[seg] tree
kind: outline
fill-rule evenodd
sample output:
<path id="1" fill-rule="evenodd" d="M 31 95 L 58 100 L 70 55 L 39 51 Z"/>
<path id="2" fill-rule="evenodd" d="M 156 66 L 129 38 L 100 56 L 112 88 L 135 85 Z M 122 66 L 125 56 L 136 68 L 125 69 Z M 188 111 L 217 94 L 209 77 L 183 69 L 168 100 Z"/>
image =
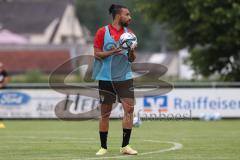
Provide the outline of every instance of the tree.
<path id="1" fill-rule="evenodd" d="M 178 0 L 151 0 L 151 4 L 148 0 L 138 0 L 138 9 L 149 19 L 155 21 L 166 24 L 175 35 L 174 41 L 179 49 L 182 48 L 188 47 L 191 53 L 190 60 L 192 66 L 196 72 L 201 74 L 204 76 L 208 76 L 216 74 L 220 75 L 225 80 L 240 81 L 240 4 L 240 0 Z"/>

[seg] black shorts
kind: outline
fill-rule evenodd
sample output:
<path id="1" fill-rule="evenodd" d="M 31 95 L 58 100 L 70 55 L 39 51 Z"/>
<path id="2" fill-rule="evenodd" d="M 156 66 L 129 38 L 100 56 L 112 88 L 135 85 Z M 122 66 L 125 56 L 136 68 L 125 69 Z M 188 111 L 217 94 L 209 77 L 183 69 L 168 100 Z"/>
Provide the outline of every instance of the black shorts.
<path id="1" fill-rule="evenodd" d="M 134 99 L 134 92 L 133 83 L 133 79 L 128 79 L 130 80 L 120 81 L 105 81 L 99 80 L 99 89 L 100 103 L 103 104 L 112 104 L 116 102 L 116 96 L 121 104 L 121 98 L 130 98 Z"/>

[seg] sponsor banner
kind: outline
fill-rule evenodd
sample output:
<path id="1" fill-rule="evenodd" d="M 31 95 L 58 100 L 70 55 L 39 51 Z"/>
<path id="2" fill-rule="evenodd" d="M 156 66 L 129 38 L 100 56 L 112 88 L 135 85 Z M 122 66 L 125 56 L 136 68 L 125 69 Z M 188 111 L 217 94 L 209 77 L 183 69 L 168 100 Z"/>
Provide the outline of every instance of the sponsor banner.
<path id="1" fill-rule="evenodd" d="M 204 114 L 218 114 L 224 117 L 240 117 L 240 89 L 236 88 L 237 89 L 217 88 L 201 89 L 197 88 L 187 89 L 180 89 L 176 88 L 166 95 L 158 96 L 145 96 L 143 99 L 143 111 L 140 112 L 145 115 L 157 114 L 155 116 L 162 118 L 172 118 L 170 117 L 177 118 L 197 118 Z M 141 103 L 140 99 L 137 104 L 140 105 L 139 102 Z"/>
<path id="2" fill-rule="evenodd" d="M 64 98 L 64 95 L 59 94 L 51 90 L 35 90 L 31 89 L 27 90 L 1 90 L 0 93 L 0 118 L 51 118 L 55 117 L 54 110 L 54 108 L 57 102 Z"/>
<path id="3" fill-rule="evenodd" d="M 224 117 L 240 117 L 240 89 L 214 88 L 208 88 L 200 89 L 195 88 L 191 89 L 176 89 L 165 95 L 154 96 L 146 95 L 140 98 L 136 98 L 136 103 L 134 113 L 144 118 L 198 118 L 201 114 L 212 113 L 217 113 Z M 27 89 L 15 90 L 9 89 L 9 90 L 0 90 L 0 118 L 57 118 L 55 114 L 55 106 L 61 101 L 67 98 L 73 101 L 69 109 L 70 113 L 75 114 L 84 113 L 92 110 L 99 105 L 99 100 L 90 97 L 73 95 L 64 95 L 49 89 Z M 116 108 L 112 110 L 111 117 L 114 118 L 121 118 L 123 115 L 123 110 L 121 104 L 118 104 Z"/>

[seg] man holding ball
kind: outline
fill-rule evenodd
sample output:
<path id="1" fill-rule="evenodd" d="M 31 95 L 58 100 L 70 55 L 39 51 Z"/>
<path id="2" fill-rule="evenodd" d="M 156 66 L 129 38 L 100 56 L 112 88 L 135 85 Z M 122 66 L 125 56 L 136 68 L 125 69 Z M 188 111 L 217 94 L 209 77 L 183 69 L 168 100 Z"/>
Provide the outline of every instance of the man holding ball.
<path id="1" fill-rule="evenodd" d="M 105 155 L 107 152 L 107 140 L 109 125 L 109 119 L 111 112 L 113 103 L 115 103 L 116 99 L 122 104 L 124 111 L 124 116 L 122 121 L 123 133 L 122 145 L 119 152 L 123 154 L 136 155 L 137 151 L 131 148 L 129 144 L 133 123 L 134 100 L 133 79 L 132 75 L 131 64 L 136 58 L 135 50 L 137 43 L 128 43 L 129 48 L 123 48 L 119 42 L 120 37 L 123 33 L 132 32 L 127 27 L 131 20 L 130 12 L 126 6 L 112 4 L 109 9 L 109 13 L 113 16 L 113 23 L 98 29 L 98 30 L 95 36 L 94 43 L 94 54 L 95 58 L 94 63 L 92 78 L 98 80 L 99 88 L 99 92 L 101 107 L 101 116 L 99 122 L 99 132 L 101 144 L 101 148 L 95 155 Z"/>

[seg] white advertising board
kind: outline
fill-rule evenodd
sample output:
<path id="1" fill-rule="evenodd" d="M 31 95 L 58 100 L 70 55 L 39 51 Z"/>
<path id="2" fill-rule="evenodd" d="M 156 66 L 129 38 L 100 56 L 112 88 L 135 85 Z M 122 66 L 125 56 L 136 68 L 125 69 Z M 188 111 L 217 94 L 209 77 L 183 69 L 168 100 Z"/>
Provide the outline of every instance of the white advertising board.
<path id="1" fill-rule="evenodd" d="M 154 96 L 147 95 L 143 97 L 136 98 L 135 113 L 145 118 L 198 118 L 201 114 L 208 113 L 217 113 L 226 118 L 236 117 L 240 117 L 240 88 L 191 88 L 193 89 L 188 88 L 184 89 L 176 88 L 166 95 Z M 57 92 L 49 89 L 9 89 L 0 91 L 0 118 L 56 118 L 55 109 L 56 105 L 62 100 L 66 99 L 66 95 Z M 99 103 L 97 99 L 83 96 L 70 95 L 69 98 L 75 102 L 70 107 L 70 112 L 73 114 L 84 113 L 97 107 Z M 118 103 L 117 107 L 112 110 L 111 117 L 114 118 L 121 118 L 123 114 L 122 106 Z"/>

